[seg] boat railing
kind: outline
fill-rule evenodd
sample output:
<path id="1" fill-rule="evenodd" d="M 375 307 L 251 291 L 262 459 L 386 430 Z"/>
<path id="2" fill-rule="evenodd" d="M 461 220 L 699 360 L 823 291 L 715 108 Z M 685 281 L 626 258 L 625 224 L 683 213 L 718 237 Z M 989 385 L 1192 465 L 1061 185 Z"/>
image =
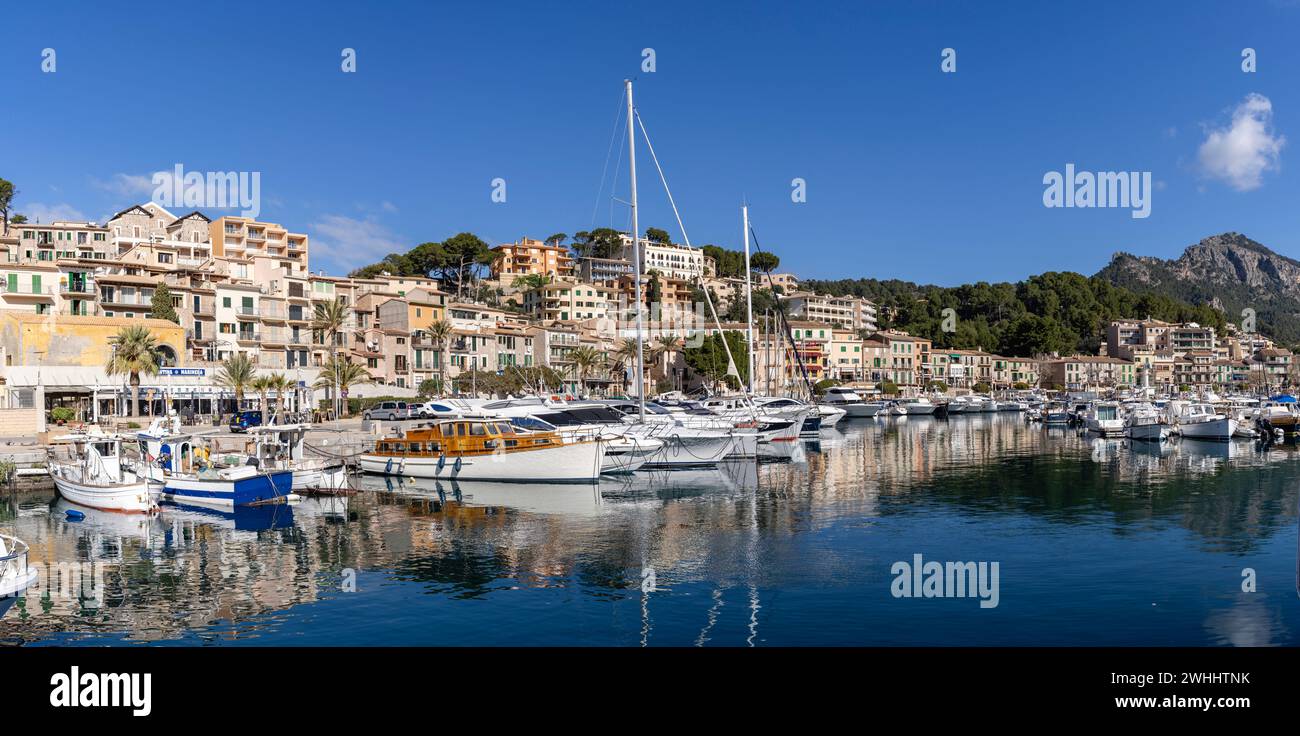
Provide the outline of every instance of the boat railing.
<path id="1" fill-rule="evenodd" d="M 29 575 L 28 564 L 29 546 L 20 539 L 8 535 L 0 534 L 0 582 L 26 579 Z"/>

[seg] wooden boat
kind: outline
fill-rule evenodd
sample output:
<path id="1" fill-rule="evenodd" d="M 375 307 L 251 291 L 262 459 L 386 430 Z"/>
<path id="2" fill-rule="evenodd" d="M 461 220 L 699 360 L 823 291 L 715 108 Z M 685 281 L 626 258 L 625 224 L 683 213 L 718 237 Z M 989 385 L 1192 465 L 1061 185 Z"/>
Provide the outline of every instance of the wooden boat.
<path id="1" fill-rule="evenodd" d="M 604 446 L 600 440 L 567 442 L 558 432 L 517 432 L 506 419 L 453 419 L 440 421 L 407 431 L 400 436 L 380 439 L 373 451 L 360 456 L 359 463 L 364 472 L 420 478 L 530 482 L 565 482 L 596 481 L 602 470 Z"/>
<path id="2" fill-rule="evenodd" d="M 151 481 L 147 473 L 139 473 L 123 462 L 123 440 L 119 436 L 80 434 L 57 439 L 71 443 L 75 459 L 65 462 L 52 459 L 48 462 L 49 474 L 61 496 L 74 503 L 95 509 L 128 512 L 148 512 L 156 510 L 160 484 Z"/>

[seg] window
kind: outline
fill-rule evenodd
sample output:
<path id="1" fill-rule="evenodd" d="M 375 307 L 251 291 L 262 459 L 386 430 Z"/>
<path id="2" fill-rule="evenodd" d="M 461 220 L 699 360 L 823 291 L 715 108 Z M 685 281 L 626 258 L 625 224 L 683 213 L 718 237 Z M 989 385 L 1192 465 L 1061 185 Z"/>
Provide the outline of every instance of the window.
<path id="1" fill-rule="evenodd" d="M 231 308 L 231 297 L 222 297 L 223 308 Z"/>

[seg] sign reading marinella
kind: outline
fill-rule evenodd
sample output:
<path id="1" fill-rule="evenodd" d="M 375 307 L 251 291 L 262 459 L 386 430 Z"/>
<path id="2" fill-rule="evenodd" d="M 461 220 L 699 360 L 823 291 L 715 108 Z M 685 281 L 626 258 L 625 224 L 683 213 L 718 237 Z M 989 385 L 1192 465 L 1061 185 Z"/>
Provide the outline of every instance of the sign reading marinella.
<path id="1" fill-rule="evenodd" d="M 203 368 L 160 368 L 157 374 L 167 376 L 205 376 L 207 370 Z"/>

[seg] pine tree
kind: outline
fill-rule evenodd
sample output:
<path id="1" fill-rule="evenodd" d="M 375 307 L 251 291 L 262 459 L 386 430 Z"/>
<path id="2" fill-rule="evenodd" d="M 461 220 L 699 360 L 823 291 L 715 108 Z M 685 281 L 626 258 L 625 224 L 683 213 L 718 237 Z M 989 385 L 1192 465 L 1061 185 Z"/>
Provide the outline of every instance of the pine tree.
<path id="1" fill-rule="evenodd" d="M 172 302 L 172 297 L 166 284 L 159 284 L 155 291 L 151 301 L 151 310 L 150 314 L 151 318 L 167 320 L 179 325 L 180 319 Z"/>

